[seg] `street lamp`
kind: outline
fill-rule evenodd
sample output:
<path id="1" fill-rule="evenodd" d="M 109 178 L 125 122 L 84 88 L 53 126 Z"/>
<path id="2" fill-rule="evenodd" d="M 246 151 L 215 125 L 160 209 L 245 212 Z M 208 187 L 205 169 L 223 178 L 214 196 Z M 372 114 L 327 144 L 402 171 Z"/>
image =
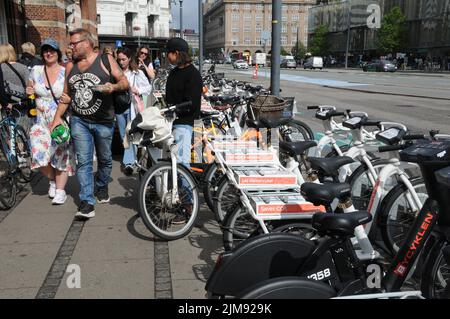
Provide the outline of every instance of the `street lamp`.
<path id="1" fill-rule="evenodd" d="M 180 37 L 184 39 L 182 30 L 183 26 L 183 17 L 182 13 L 183 9 L 183 0 L 179 0 L 180 6 Z"/>

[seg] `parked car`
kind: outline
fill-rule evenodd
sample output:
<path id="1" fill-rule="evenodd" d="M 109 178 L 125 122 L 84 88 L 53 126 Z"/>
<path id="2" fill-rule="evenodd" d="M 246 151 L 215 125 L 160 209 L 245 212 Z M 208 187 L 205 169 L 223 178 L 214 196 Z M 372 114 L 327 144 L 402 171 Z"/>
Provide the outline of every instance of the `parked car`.
<path id="1" fill-rule="evenodd" d="M 365 72 L 369 71 L 382 72 L 394 72 L 398 69 L 397 68 L 393 62 L 386 60 L 375 60 L 369 63 L 368 63 L 363 66 L 363 71 Z"/>
<path id="2" fill-rule="evenodd" d="M 303 65 L 304 69 L 310 68 L 308 69 L 315 69 L 317 68 L 321 70 L 323 69 L 323 58 L 321 57 L 309 57 Z"/>
<path id="3" fill-rule="evenodd" d="M 242 60 L 237 60 L 233 63 L 233 67 L 236 69 L 248 69 L 249 67 L 248 63 L 246 61 Z"/>
<path id="4" fill-rule="evenodd" d="M 281 60 L 280 67 L 283 68 L 294 68 L 294 70 L 297 66 L 297 63 L 293 57 L 291 58 L 285 58 Z"/>
<path id="5" fill-rule="evenodd" d="M 203 62 L 203 63 L 208 64 L 212 63 L 211 59 L 205 59 Z"/>

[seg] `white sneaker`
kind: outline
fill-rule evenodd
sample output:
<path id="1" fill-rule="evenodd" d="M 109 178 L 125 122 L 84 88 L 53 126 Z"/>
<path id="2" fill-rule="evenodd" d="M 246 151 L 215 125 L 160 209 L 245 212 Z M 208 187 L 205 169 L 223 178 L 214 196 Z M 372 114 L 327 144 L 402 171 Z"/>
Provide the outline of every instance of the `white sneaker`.
<path id="1" fill-rule="evenodd" d="M 56 189 L 56 193 L 52 201 L 52 204 L 55 205 L 60 205 L 64 204 L 67 198 L 66 192 L 63 190 Z"/>
<path id="2" fill-rule="evenodd" d="M 56 185 L 54 181 L 50 181 L 49 189 L 48 191 L 48 195 L 50 198 L 54 198 L 56 194 Z"/>

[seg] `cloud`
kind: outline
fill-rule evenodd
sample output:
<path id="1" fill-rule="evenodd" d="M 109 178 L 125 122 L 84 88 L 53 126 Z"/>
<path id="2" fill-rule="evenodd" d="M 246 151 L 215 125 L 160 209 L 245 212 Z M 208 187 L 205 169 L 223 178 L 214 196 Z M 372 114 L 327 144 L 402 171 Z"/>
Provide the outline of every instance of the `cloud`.
<path id="1" fill-rule="evenodd" d="M 194 29 L 198 33 L 198 4 L 199 0 L 183 0 L 183 29 Z M 169 28 L 174 28 L 179 29 L 180 18 L 179 20 L 180 12 L 179 1 L 175 0 L 177 4 L 172 4 L 172 8 L 171 12 L 172 16 L 172 22 Z"/>

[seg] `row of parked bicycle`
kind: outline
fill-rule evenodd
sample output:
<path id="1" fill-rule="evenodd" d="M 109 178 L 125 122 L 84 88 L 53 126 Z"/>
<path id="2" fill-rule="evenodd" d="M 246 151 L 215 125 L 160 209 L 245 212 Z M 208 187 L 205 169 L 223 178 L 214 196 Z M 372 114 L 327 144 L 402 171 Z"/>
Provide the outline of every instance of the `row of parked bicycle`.
<path id="1" fill-rule="evenodd" d="M 176 151 L 170 131 L 170 124 L 177 114 L 177 106 L 146 109 L 132 124 L 128 134 L 139 147 L 138 165 L 141 169 L 140 213 L 145 225 L 156 235 L 169 241 L 188 235 L 198 218 L 199 202 L 199 188 L 203 190 L 204 198 L 222 228 L 225 252 L 220 255 L 206 285 L 209 297 L 260 298 L 450 298 L 449 277 L 450 252 L 448 227 L 450 223 L 450 136 L 432 132 L 428 134 L 411 134 L 404 124 L 371 120 L 368 114 L 351 110 L 339 111 L 333 106 L 307 106 L 324 125 L 323 136 L 316 142 L 310 128 L 304 123 L 293 118 L 298 109 L 294 98 L 277 99 L 261 87 L 227 79 L 212 72 L 204 77 L 207 89 L 204 95 L 205 103 L 201 125 L 193 139 L 193 158 L 202 158 L 201 163 L 193 164 L 190 169 L 176 164 Z M 352 138 L 350 143 L 342 145 L 337 137 L 343 134 Z M 158 155 L 155 146 L 163 150 Z"/>

